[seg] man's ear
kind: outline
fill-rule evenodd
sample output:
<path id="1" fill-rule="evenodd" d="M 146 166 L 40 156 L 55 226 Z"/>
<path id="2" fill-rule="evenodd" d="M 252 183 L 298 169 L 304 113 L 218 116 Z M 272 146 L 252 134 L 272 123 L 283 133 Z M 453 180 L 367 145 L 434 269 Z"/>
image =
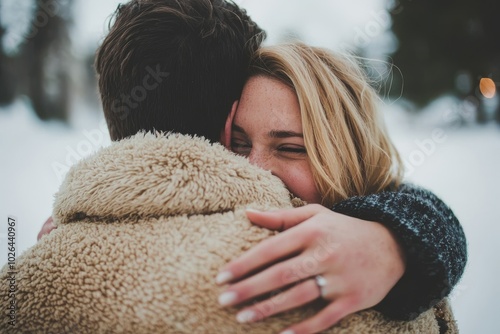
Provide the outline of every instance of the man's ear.
<path id="1" fill-rule="evenodd" d="M 231 111 L 226 121 L 225 126 L 221 134 L 221 143 L 228 149 L 230 149 L 231 145 L 231 133 L 232 125 L 236 111 L 238 107 L 239 100 L 237 100 L 233 103 Z"/>

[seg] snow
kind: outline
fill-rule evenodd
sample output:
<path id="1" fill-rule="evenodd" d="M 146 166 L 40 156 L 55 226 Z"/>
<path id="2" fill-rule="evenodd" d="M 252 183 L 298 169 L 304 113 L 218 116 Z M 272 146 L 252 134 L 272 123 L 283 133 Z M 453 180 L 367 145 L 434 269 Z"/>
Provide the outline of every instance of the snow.
<path id="1" fill-rule="evenodd" d="M 497 301 L 500 297 L 500 289 L 496 281 L 500 274 L 497 256 L 500 251 L 500 243 L 495 239 L 500 235 L 499 218 L 496 209 L 500 195 L 500 128 L 493 125 L 483 126 L 473 125 L 463 128 L 456 126 L 458 117 L 470 118 L 467 108 L 458 110 L 451 99 L 441 99 L 418 117 L 404 113 L 399 106 L 385 105 L 389 130 L 410 171 L 409 179 L 434 191 L 453 209 L 465 229 L 469 245 L 469 262 L 464 277 L 452 295 L 452 303 L 462 333 L 495 333 L 498 326 L 495 321 L 498 313 Z M 21 98 L 14 104 L 0 110 L 0 155 L 4 158 L 0 168 L 0 229 L 0 266 L 7 262 L 3 251 L 6 247 L 6 221 L 10 214 L 18 219 L 17 242 L 18 254 L 35 244 L 37 234 L 46 218 L 50 217 L 54 194 L 60 185 L 64 170 L 78 159 L 110 143 L 102 118 L 83 105 L 77 104 L 70 126 L 55 122 L 42 122 L 36 119 L 28 101 Z M 249 0 L 237 0 L 261 26 L 267 30 L 269 44 L 285 40 L 291 35 L 297 36 L 309 43 L 333 48 L 339 45 L 377 45 L 390 43 L 391 35 L 386 31 L 391 23 L 376 15 L 384 8 L 384 0 L 329 1 Z M 106 20 L 120 1 L 76 0 L 77 19 L 72 34 L 75 51 L 82 53 L 93 49 L 106 31 Z M 369 55 L 376 57 L 378 51 Z"/>
<path id="2" fill-rule="evenodd" d="M 496 317 L 499 311 L 497 301 L 500 296 L 500 288 L 497 280 L 500 274 L 500 265 L 497 257 L 500 250 L 498 239 L 500 235 L 500 216 L 496 207 L 499 203 L 500 193 L 500 126 L 492 124 L 484 126 L 471 125 L 467 128 L 460 128 L 452 122 L 447 124 L 443 122 L 451 101 L 442 101 L 429 110 L 424 111 L 424 117 L 415 119 L 398 115 L 398 109 L 393 107 L 388 116 L 389 131 L 404 160 L 410 162 L 410 156 L 419 150 L 425 157 L 422 162 L 417 159 L 409 180 L 431 190 L 443 199 L 453 210 L 464 228 L 468 243 L 469 258 L 464 276 L 451 295 L 452 305 L 462 333 L 497 333 Z M 437 130 L 442 130 L 441 142 L 434 142 L 434 149 L 431 144 L 432 133 Z M 436 114 L 443 116 L 435 119 L 434 127 L 428 120 Z"/>
<path id="3" fill-rule="evenodd" d="M 346 43 L 355 36 L 358 26 L 362 31 L 367 23 L 377 17 L 377 13 L 385 8 L 385 2 L 380 0 L 361 0 L 348 2 L 339 0 L 326 1 L 318 0 L 309 1 L 305 4 L 299 1 L 279 0 L 272 1 L 260 0 L 243 0 L 238 2 L 246 9 L 251 17 L 264 29 L 269 33 L 269 43 L 273 44 L 281 41 L 285 36 L 287 32 L 294 32 L 302 39 L 311 44 L 332 47 L 342 43 Z M 384 28 L 388 28 L 388 23 L 384 23 Z"/>
<path id="4" fill-rule="evenodd" d="M 76 0 L 74 8 L 75 17 L 76 17 L 74 26 L 72 30 L 72 39 L 75 50 L 79 53 L 94 49 L 96 45 L 96 42 L 100 42 L 107 32 L 108 24 L 111 16 L 117 8 L 118 5 L 125 1 L 115 0 Z"/>
<path id="5" fill-rule="evenodd" d="M 83 121 L 81 116 L 79 122 L 80 126 L 75 128 L 56 122 L 44 123 L 37 119 L 28 102 L 21 99 L 9 107 L 0 109 L 0 155 L 5 158 L 0 166 L 1 185 L 0 196 L 0 217 L 6 218 L 9 214 L 17 217 L 19 229 L 16 236 L 18 240 L 18 254 L 35 243 L 37 234 L 44 220 L 50 216 L 53 202 L 53 196 L 57 190 L 64 176 L 64 171 L 80 158 L 89 154 L 110 142 L 107 130 L 101 131 L 104 127 L 102 121 L 98 122 L 94 114 L 88 113 L 87 121 Z M 6 262 L 5 252 L 0 252 L 1 256 L 0 261 L 2 265 Z M 102 141 L 98 141 L 99 137 L 91 134 L 102 132 Z M 87 137 L 96 138 L 91 141 Z M 2 249 L 5 246 L 2 239 Z M 3 229 L 0 233 L 7 233 Z"/>

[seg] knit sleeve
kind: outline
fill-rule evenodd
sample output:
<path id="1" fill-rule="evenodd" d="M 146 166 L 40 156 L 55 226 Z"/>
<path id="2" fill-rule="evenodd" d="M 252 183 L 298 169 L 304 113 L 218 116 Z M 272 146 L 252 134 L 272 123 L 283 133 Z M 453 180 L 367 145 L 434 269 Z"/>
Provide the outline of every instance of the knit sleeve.
<path id="1" fill-rule="evenodd" d="M 350 216 L 365 220 L 375 221 L 383 224 L 395 234 L 405 252 L 407 260 L 406 269 L 404 275 L 383 300 L 374 308 L 387 316 L 396 319 L 406 320 L 413 319 L 439 302 L 442 298 L 447 296 L 459 280 L 465 268 L 467 257 L 466 239 L 462 227 L 450 208 L 431 192 L 410 184 L 404 184 L 396 191 L 388 191 L 365 196 L 353 197 L 338 203 L 333 207 L 333 211 Z"/>

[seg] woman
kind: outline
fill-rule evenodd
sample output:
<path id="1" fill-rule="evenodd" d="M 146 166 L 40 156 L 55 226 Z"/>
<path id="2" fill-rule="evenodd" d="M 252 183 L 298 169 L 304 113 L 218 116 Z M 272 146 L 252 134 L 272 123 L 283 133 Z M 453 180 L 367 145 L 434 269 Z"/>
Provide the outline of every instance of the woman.
<path id="1" fill-rule="evenodd" d="M 289 230 L 262 243 L 225 267 L 217 278 L 218 284 L 233 283 L 218 299 L 223 306 L 236 305 L 262 294 L 294 285 L 291 289 L 281 291 L 273 298 L 262 301 L 238 313 L 237 318 L 240 322 L 252 322 L 302 305 L 318 298 L 325 298 L 326 306 L 318 315 L 288 329 L 284 333 L 305 333 L 318 332 L 331 326 L 347 315 L 376 305 L 381 309 L 392 303 L 405 284 L 425 276 L 432 288 L 443 289 L 440 275 L 416 274 L 418 260 L 406 235 L 403 243 L 395 238 L 391 230 L 397 228 L 341 215 L 326 209 L 336 205 L 341 213 L 342 201 L 354 196 L 362 196 L 397 189 L 402 181 L 403 170 L 400 158 L 389 138 L 377 110 L 378 97 L 354 60 L 300 44 L 292 44 L 261 49 L 254 58 L 250 68 L 249 79 L 243 91 L 232 125 L 231 147 L 236 153 L 247 156 L 254 163 L 278 176 L 293 194 L 310 203 L 318 203 L 294 210 L 270 213 L 248 212 L 248 217 L 262 226 Z M 464 235 L 456 220 L 449 228 L 459 239 Z M 444 254 L 459 262 L 464 254 Z M 376 243 L 362 244 L 368 234 Z M 413 303 L 412 296 L 400 294 L 399 298 L 408 298 L 407 304 Z M 427 308 L 435 304 L 436 300 L 427 302 Z M 412 319 L 419 313 L 405 314 Z M 456 276 L 450 285 L 457 283 Z M 259 270 L 258 274 L 248 275 Z"/>

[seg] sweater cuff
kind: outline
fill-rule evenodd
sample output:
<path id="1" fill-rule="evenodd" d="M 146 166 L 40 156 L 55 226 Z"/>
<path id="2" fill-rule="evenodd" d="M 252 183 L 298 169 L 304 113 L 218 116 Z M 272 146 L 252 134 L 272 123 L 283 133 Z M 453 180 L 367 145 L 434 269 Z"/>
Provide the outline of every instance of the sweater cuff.
<path id="1" fill-rule="evenodd" d="M 391 318 L 401 320 L 411 320 L 432 307 L 449 294 L 453 286 L 449 281 L 448 273 L 443 260 L 440 256 L 442 251 L 436 243 L 426 238 L 422 226 L 429 218 L 424 213 L 429 211 L 427 204 L 420 203 L 423 207 L 414 204 L 413 198 L 408 199 L 405 195 L 400 194 L 396 197 L 392 191 L 368 196 L 352 198 L 339 203 L 332 209 L 336 212 L 357 218 L 381 223 L 392 231 L 397 238 L 405 254 L 407 261 L 404 275 L 382 301 L 373 308 Z"/>

